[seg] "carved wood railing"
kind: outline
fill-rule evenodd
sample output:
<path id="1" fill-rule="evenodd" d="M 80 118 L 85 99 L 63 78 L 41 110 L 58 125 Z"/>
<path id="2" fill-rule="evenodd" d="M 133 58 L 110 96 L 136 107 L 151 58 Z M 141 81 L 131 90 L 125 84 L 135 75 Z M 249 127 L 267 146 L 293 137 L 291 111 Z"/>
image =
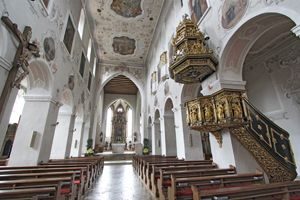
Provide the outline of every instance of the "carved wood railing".
<path id="1" fill-rule="evenodd" d="M 252 154 L 267 174 L 271 182 L 278 182 L 292 180 L 297 176 L 295 163 L 292 150 L 289 139 L 289 134 L 255 108 L 245 97 L 245 92 L 243 91 L 225 89 L 209 96 L 200 97 L 191 101 L 186 102 L 187 122 L 191 129 L 198 130 L 201 132 L 211 132 L 216 138 L 220 146 L 222 146 L 222 136 L 221 132 L 224 128 L 229 129 L 229 132 L 236 137 L 241 144 Z"/>

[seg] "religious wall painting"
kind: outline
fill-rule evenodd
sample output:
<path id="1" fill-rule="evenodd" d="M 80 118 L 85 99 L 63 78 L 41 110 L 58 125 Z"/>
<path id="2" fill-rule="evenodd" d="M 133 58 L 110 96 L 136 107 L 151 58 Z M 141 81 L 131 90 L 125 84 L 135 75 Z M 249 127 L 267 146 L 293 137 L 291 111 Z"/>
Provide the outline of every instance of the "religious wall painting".
<path id="1" fill-rule="evenodd" d="M 51 61 L 54 60 L 55 56 L 55 43 L 53 38 L 51 37 L 47 37 L 44 39 L 43 46 L 45 53 L 45 57 L 47 61 Z"/>
<path id="2" fill-rule="evenodd" d="M 207 9 L 208 9 L 208 5 L 207 0 L 189 0 L 189 10 L 190 8 L 191 17 L 192 21 L 197 24 L 198 22 L 204 14 Z"/>
<path id="3" fill-rule="evenodd" d="M 124 17 L 128 18 L 133 17 L 135 17 L 142 14 L 141 1 L 142 0 L 113 0 L 111 6 L 110 6 L 113 11 L 117 14 Z"/>
<path id="4" fill-rule="evenodd" d="M 113 45 L 112 43 L 113 51 L 116 53 L 123 55 L 129 55 L 133 54 L 135 49 L 136 49 L 136 42 L 135 40 L 125 36 L 121 36 L 123 37 L 114 37 L 113 40 Z"/>
<path id="5" fill-rule="evenodd" d="M 75 29 L 72 21 L 70 16 L 69 15 L 68 19 L 65 32 L 63 40 L 63 42 L 65 45 L 65 46 L 70 54 L 71 54 L 72 46 L 73 46 L 73 42 L 75 34 Z"/>
<path id="6" fill-rule="evenodd" d="M 222 20 L 221 18 L 223 28 L 227 29 L 231 28 L 237 24 L 243 16 L 245 14 L 248 4 L 248 0 L 225 0 L 222 7 Z"/>

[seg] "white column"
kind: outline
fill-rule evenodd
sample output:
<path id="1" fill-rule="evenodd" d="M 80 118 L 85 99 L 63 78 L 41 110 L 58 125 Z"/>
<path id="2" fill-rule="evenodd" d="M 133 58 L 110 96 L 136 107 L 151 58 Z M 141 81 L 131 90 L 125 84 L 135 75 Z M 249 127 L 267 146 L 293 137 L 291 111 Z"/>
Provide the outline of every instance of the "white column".
<path id="1" fill-rule="evenodd" d="M 190 129 L 186 122 L 186 110 L 183 104 L 181 104 L 181 108 L 180 110 L 182 123 L 183 137 L 183 142 L 180 143 L 183 145 L 184 151 L 184 158 L 187 160 L 203 160 L 204 158 L 203 150 L 202 145 L 201 137 L 201 133 L 197 131 L 193 130 Z"/>
<path id="2" fill-rule="evenodd" d="M 63 159 L 69 157 L 71 148 L 73 131 L 74 131 L 74 124 L 76 116 L 70 112 L 60 112 L 58 116 L 58 120 L 57 120 L 59 123 L 56 128 L 52 147 L 51 154 L 51 159 Z"/>
<path id="3" fill-rule="evenodd" d="M 42 161 L 47 162 L 50 156 L 51 149 L 55 128 L 57 117 L 58 109 L 57 102 L 53 101 L 50 96 L 25 96 L 25 103 L 20 122 L 17 131 L 15 138 L 14 143 L 8 165 L 10 166 L 14 166 L 35 165 Z"/>
<path id="4" fill-rule="evenodd" d="M 79 142 L 78 146 L 79 144 L 79 148 L 78 155 L 79 157 L 82 156 L 83 152 L 84 154 L 83 150 L 84 138 L 83 139 L 85 128 L 85 122 L 83 122 L 82 125 L 80 138 Z"/>
<path id="5" fill-rule="evenodd" d="M 153 135 L 152 139 L 153 153 L 151 154 L 156 155 L 161 155 L 161 137 L 160 122 L 158 121 L 156 121 L 152 124 L 154 124 L 154 128 L 152 130 L 153 132 L 152 137 Z M 160 147 L 159 145 L 160 143 Z"/>
<path id="6" fill-rule="evenodd" d="M 83 155 L 85 153 L 87 149 L 86 144 L 87 146 L 87 141 L 89 138 L 89 122 L 87 126 L 86 123 L 83 131 L 83 138 L 81 146 L 82 152 Z"/>
<path id="7" fill-rule="evenodd" d="M 166 156 L 177 156 L 177 152 L 176 135 L 174 115 L 173 113 L 171 114 L 169 113 L 164 115 L 164 119 L 165 135 L 166 152 Z"/>
<path id="8" fill-rule="evenodd" d="M 76 157 L 80 156 L 79 152 L 80 148 L 80 145 L 82 137 L 82 133 L 83 123 L 82 119 L 80 119 L 75 121 L 74 131 L 72 140 L 71 151 L 71 157 Z"/>

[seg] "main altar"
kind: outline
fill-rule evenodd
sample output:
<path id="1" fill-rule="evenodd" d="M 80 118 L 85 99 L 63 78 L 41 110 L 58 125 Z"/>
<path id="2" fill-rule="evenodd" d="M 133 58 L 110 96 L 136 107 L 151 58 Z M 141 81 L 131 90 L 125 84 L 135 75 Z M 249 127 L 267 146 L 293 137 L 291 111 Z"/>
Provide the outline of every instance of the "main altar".
<path id="1" fill-rule="evenodd" d="M 125 148 L 126 130 L 126 126 L 127 122 L 126 117 L 126 113 L 125 113 L 123 108 L 117 108 L 112 121 L 112 136 L 111 140 L 112 144 L 112 152 L 115 153 L 124 153 Z"/>

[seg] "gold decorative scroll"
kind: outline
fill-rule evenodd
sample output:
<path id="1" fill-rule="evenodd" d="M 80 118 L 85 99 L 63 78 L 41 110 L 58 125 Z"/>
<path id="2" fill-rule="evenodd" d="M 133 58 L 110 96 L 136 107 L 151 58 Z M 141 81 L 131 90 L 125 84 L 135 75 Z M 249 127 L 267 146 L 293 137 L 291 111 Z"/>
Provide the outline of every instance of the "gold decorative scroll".
<path id="1" fill-rule="evenodd" d="M 234 128 L 230 129 L 230 133 L 234 135 L 238 140 L 254 157 L 266 173 L 268 177 L 270 182 L 281 182 L 294 180 L 295 176 L 296 176 L 295 172 L 293 172 L 287 169 L 277 160 L 264 148 L 250 135 L 244 127 L 240 127 L 238 128 Z"/>

